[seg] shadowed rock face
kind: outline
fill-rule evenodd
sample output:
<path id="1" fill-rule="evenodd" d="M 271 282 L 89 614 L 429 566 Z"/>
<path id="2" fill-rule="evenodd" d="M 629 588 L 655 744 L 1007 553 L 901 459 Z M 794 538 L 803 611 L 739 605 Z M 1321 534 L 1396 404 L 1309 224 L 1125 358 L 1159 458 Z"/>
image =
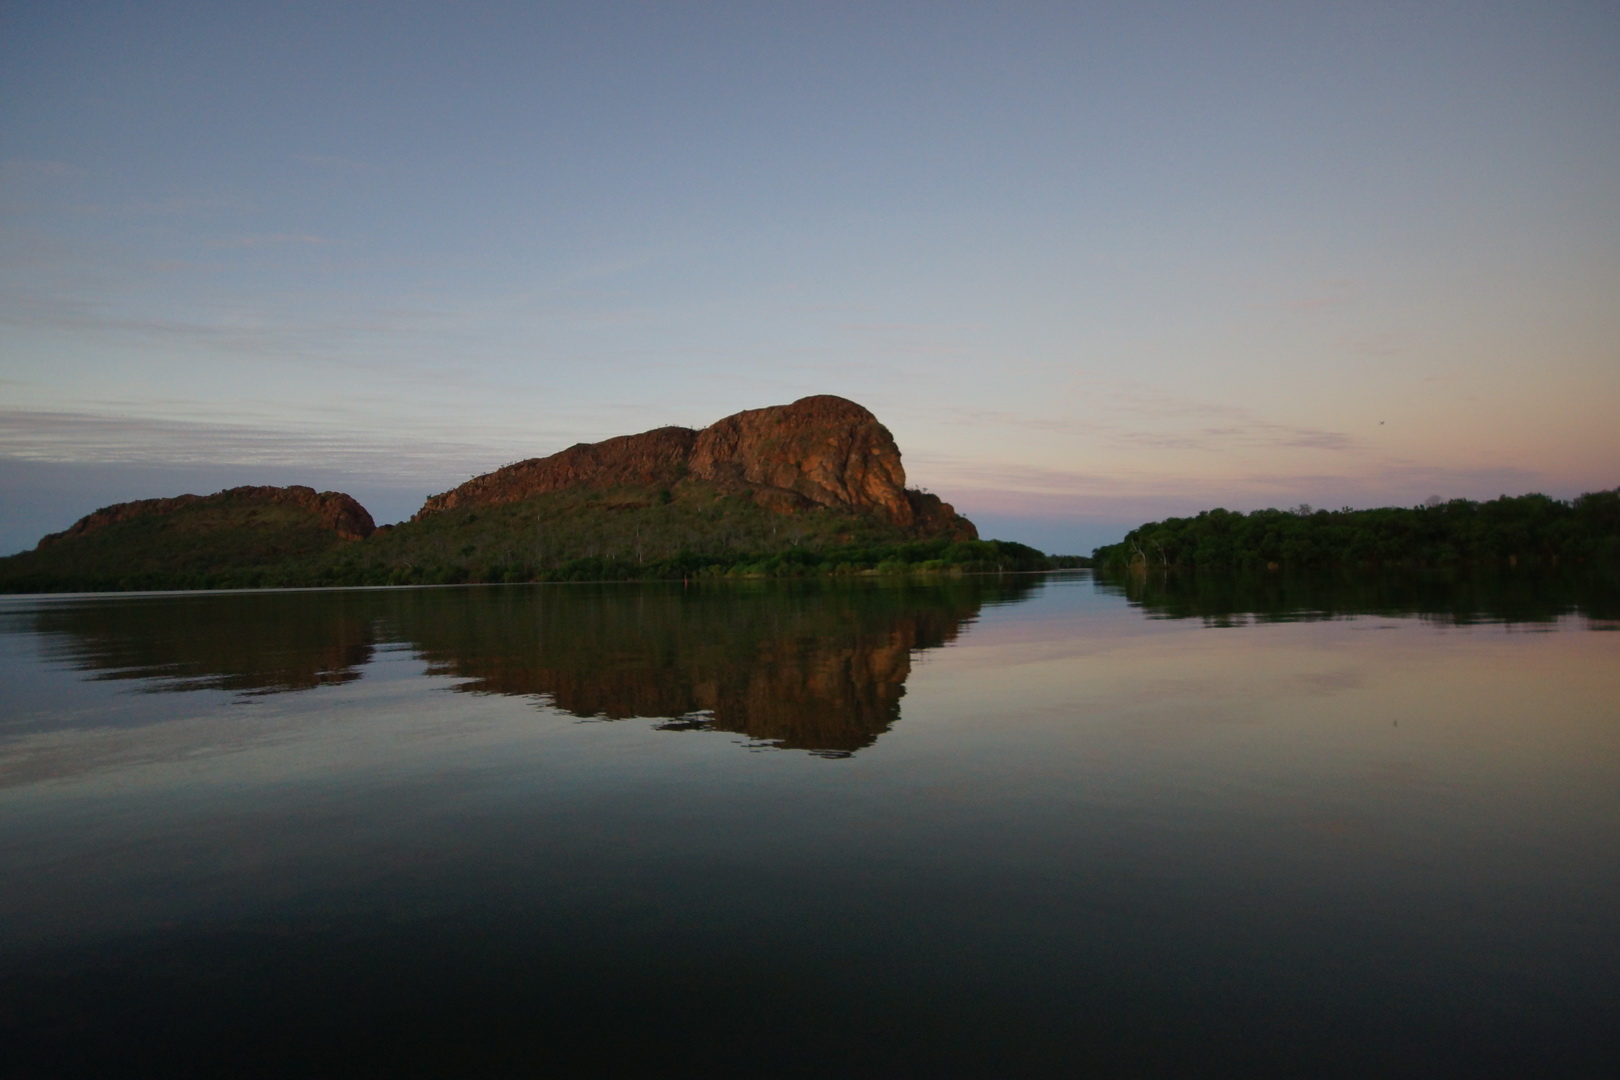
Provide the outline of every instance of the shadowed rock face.
<path id="1" fill-rule="evenodd" d="M 601 487 L 636 486 L 671 486 L 686 474 L 688 457 L 698 433 L 688 428 L 664 427 L 636 435 L 615 437 L 595 444 L 577 444 L 549 457 L 526 460 L 474 478 L 452 490 L 429 498 L 414 519 L 453 509 L 505 504 L 533 496 L 585 485 Z"/>
<path id="2" fill-rule="evenodd" d="M 67 530 L 44 537 L 33 550 L 0 559 L 0 589 L 7 591 L 83 591 L 248 586 L 279 583 L 264 578 L 283 567 L 325 559 L 377 532 L 370 514 L 348 495 L 302 487 L 259 487 L 241 486 L 206 496 L 189 495 L 116 504 L 87 515 Z"/>
<path id="3" fill-rule="evenodd" d="M 233 518 L 232 525 L 249 523 L 254 507 L 289 507 L 305 510 L 314 515 L 320 525 L 346 540 L 362 540 L 376 531 L 373 519 L 363 506 L 346 494 L 332 491 L 318 493 L 308 487 L 295 485 L 287 487 L 246 486 L 229 489 L 208 496 L 186 495 L 121 503 L 100 509 L 82 518 L 67 530 L 45 536 L 37 546 L 42 548 L 142 518 L 172 515 L 183 511 L 204 512 L 211 510 L 231 511 L 246 517 Z"/>
<path id="4" fill-rule="evenodd" d="M 426 501 L 417 518 L 452 509 L 499 505 L 572 487 L 671 487 L 688 478 L 751 494 L 757 504 L 783 514 L 818 507 L 843 509 L 924 534 L 974 540 L 977 530 L 936 497 L 907 490 L 900 452 L 890 432 L 865 407 L 834 395 L 803 398 L 791 404 L 739 412 L 700 431 L 673 427 L 576 446 L 549 457 L 527 460 L 476 478 Z"/>

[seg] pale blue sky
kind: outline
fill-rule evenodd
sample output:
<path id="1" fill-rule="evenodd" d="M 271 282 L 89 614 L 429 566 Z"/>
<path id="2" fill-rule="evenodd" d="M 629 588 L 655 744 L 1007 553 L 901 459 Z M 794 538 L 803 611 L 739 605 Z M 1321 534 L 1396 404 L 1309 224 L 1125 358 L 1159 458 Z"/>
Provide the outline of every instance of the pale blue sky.
<path id="1" fill-rule="evenodd" d="M 0 545 L 14 551 L 105 502 L 258 481 L 342 487 L 389 521 L 473 473 L 571 444 L 830 391 L 868 404 L 897 434 L 912 480 L 952 500 L 993 535 L 1084 551 L 1144 518 L 1214 506 L 1410 504 L 1428 495 L 1569 494 L 1620 483 L 1620 7 L 1612 3 L 1428 4 L 77 4 L 8 5 L 0 23 Z"/>

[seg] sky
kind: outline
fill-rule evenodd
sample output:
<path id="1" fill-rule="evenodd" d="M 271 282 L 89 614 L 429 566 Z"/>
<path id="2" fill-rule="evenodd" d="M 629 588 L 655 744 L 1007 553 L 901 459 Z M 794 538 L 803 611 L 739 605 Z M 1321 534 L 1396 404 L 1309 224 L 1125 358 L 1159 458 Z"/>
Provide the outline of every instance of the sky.
<path id="1" fill-rule="evenodd" d="M 911 483 L 945 497 L 990 536 L 1081 554 L 1143 521 L 1215 507 L 1376 506 L 1541 491 L 1559 498 L 1620 485 L 1620 11 L 1615 3 L 781 3 L 53 3 L 0 6 L 0 551 L 16 551 L 107 503 L 261 482 L 348 490 L 385 522 L 475 474 L 574 444 L 832 392 L 865 404 L 895 433 Z"/>

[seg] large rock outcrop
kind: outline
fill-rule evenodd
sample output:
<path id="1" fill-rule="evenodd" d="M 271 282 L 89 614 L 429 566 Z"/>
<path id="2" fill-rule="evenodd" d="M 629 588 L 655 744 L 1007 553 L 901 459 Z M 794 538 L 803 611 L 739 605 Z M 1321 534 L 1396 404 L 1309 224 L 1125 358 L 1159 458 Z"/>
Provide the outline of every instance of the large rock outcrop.
<path id="1" fill-rule="evenodd" d="M 692 475 L 726 486 L 743 485 L 796 495 L 810 504 L 844 508 L 871 514 L 899 526 L 912 526 L 916 516 L 906 495 L 905 476 L 897 446 L 890 432 L 866 408 L 841 397 L 822 395 L 801 399 L 789 405 L 743 411 L 722 419 L 697 434 L 688 464 Z M 792 509 L 792 500 L 780 500 L 784 509 Z"/>
<path id="2" fill-rule="evenodd" d="M 866 408 L 841 397 L 820 394 L 785 405 L 744 411 L 725 418 L 700 431 L 672 426 L 592 444 L 578 444 L 549 457 L 526 460 L 473 479 L 451 491 L 429 498 L 415 518 L 459 508 L 500 505 L 574 487 L 671 487 L 687 481 L 705 482 L 727 492 L 748 492 L 760 506 L 786 514 L 823 506 L 867 516 L 920 535 L 977 538 L 976 528 L 937 497 L 906 488 L 900 452 L 890 432 Z"/>
<path id="3" fill-rule="evenodd" d="M 286 487 L 245 486 L 224 490 L 208 496 L 187 494 L 175 497 L 141 500 L 111 505 L 83 517 L 66 530 L 43 537 L 38 544 L 39 550 L 141 518 L 172 515 L 183 511 L 216 509 L 233 511 L 232 524 L 250 523 L 255 507 L 292 507 L 312 513 L 321 526 L 334 532 L 342 540 L 361 540 L 375 532 L 374 522 L 368 511 L 349 495 L 330 491 L 318 493 L 309 487 L 295 485 Z"/>

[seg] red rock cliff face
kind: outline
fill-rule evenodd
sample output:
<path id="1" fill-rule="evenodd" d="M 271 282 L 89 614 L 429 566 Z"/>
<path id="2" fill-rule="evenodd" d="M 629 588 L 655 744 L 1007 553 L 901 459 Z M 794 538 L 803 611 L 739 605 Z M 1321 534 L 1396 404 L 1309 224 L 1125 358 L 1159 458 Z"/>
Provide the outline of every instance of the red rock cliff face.
<path id="1" fill-rule="evenodd" d="M 905 493 L 905 474 L 893 436 L 867 409 L 846 399 L 826 395 L 803 398 L 789 405 L 744 411 L 719 421 L 697 434 L 690 461 L 692 475 L 723 484 L 736 482 L 795 494 L 816 505 L 851 508 L 902 526 L 912 526 L 915 515 Z"/>
<path id="2" fill-rule="evenodd" d="M 175 497 L 134 501 L 102 508 L 82 518 L 65 531 L 45 536 L 38 544 L 40 548 L 136 518 L 169 514 L 192 507 L 276 505 L 291 505 L 313 512 L 324 526 L 346 540 L 362 540 L 375 532 L 375 525 L 368 511 L 349 495 L 338 492 L 315 492 L 312 488 L 295 485 L 286 487 L 246 486 L 229 489 L 207 496 L 188 494 Z"/>
<path id="3" fill-rule="evenodd" d="M 976 528 L 935 496 L 907 490 L 898 448 L 890 432 L 865 407 L 833 395 L 802 398 L 792 404 L 739 412 L 700 431 L 673 427 L 576 446 L 549 457 L 527 460 L 475 478 L 455 489 L 428 499 L 416 518 L 451 509 L 510 503 L 535 495 L 577 486 L 673 486 L 685 477 L 706 481 L 723 489 L 750 491 L 759 504 L 785 514 L 817 506 L 851 510 L 921 534 L 976 539 Z"/>

